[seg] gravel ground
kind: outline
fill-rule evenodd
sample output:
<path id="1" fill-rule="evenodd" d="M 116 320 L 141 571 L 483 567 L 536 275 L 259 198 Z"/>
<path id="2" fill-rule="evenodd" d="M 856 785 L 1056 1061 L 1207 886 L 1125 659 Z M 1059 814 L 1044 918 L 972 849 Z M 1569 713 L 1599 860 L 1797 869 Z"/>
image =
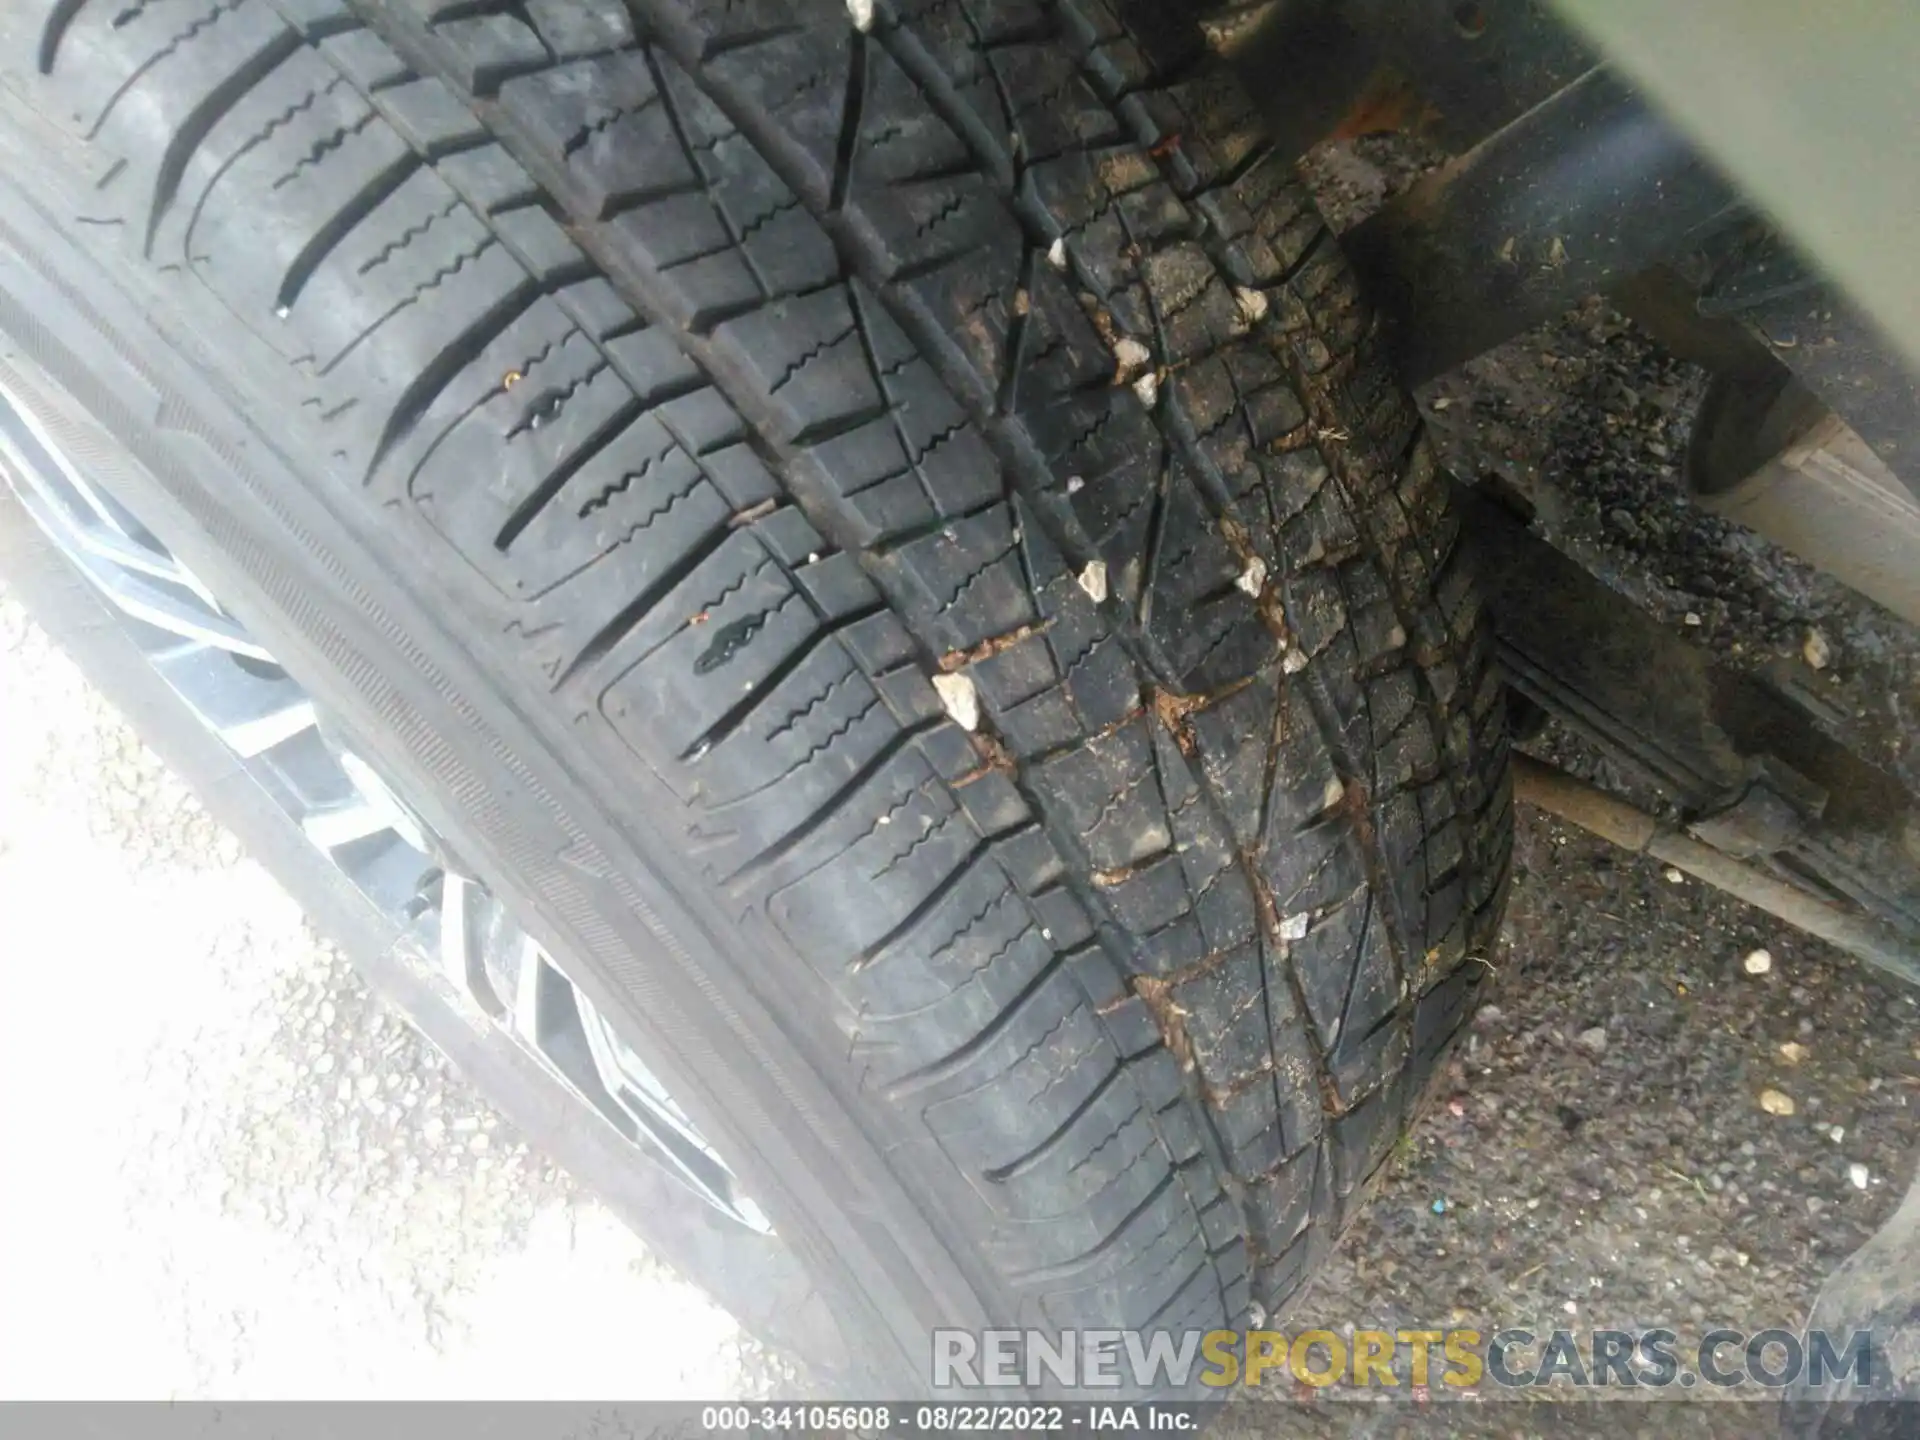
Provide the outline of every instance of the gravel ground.
<path id="1" fill-rule="evenodd" d="M 763 1392 L 779 1367 L 528 1147 L 358 981 L 22 615 L 0 599 L 0 907 L 15 941 L 12 1004 L 0 1010 L 0 1085 L 41 1099 L 0 1109 L 0 1176 L 1 1394 L 698 1396 Z M 1427 1121 L 1393 1159 L 1376 1196 L 1292 1325 L 1735 1328 L 1798 1325 L 1825 1273 L 1888 1215 L 1910 1179 L 1920 1077 L 1916 1001 L 1765 916 L 1523 811 L 1512 912 L 1490 993 Z M 1884 764 L 1916 781 L 1911 722 L 1920 652 L 1912 633 L 1764 545 L 1687 508 L 1674 473 L 1701 378 L 1596 306 L 1480 361 L 1423 396 L 1447 457 L 1464 474 L 1499 472 L 1534 501 L 1549 532 L 1601 574 L 1739 664 L 1799 666 Z M 1220 1433 L 1402 1434 L 1413 1413 L 1327 1403 L 1238 1406 Z M 1608 1433 L 1763 1433 L 1752 1406 L 1637 1409 Z M 1419 1433 L 1541 1434 L 1538 1412 L 1505 1406 L 1437 1407 Z M 1371 204 L 1408 173 L 1362 147 L 1332 158 L 1320 179 Z M 75 969 L 24 959 L 85 958 L 86 1022 L 67 1022 Z M 1619 780 L 1565 735 L 1541 742 L 1588 773 Z M 1818 630 L 1829 654 L 1822 671 L 1807 670 L 1807 635 Z M 1792 1115 L 1762 1109 L 1763 1089 L 1789 1097 Z M 1772 963 L 1754 976 L 1743 960 L 1763 947 Z"/>

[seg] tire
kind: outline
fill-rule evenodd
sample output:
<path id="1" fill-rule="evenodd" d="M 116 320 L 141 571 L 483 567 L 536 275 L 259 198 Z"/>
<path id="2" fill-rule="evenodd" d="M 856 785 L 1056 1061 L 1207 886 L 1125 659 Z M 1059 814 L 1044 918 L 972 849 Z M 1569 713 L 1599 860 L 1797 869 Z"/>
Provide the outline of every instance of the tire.
<path id="1" fill-rule="evenodd" d="M 337 0 L 34 0 L 0 14 L 0 384 L 58 389 L 137 457 L 138 512 L 368 745 L 428 819 L 637 1042 L 762 1206 L 833 1316 L 826 1348 L 887 1388 L 925 1388 L 935 1326 L 1214 1328 L 1278 1313 L 1323 1257 L 1417 1105 L 1471 1002 L 1505 899 L 1511 823 L 1500 693 L 1450 495 L 1310 200 L 1262 151 L 1245 99 L 1185 27 L 1092 0 L 892 0 L 860 31 L 837 0 L 344 4 Z"/>
<path id="2" fill-rule="evenodd" d="M 681 1273 L 692 1275 L 751 1331 L 791 1354 L 809 1354 L 824 1380 L 847 1375 L 849 1361 L 831 1347 L 835 1322 L 799 1263 L 774 1238 L 752 1232 L 707 1205 L 685 1203 L 686 1189 L 660 1166 L 633 1163 L 633 1150 L 611 1127 L 585 1120 L 578 1098 L 502 1029 L 449 995 L 394 918 L 377 907 L 312 845 L 269 787 L 248 771 L 151 667 L 114 612 L 48 542 L 5 484 L 0 484 L 0 585 L 37 623 L 241 844 L 288 891 L 323 936 L 341 951 L 384 1002 L 398 1009 L 524 1134 L 538 1137 L 542 1148 Z"/>

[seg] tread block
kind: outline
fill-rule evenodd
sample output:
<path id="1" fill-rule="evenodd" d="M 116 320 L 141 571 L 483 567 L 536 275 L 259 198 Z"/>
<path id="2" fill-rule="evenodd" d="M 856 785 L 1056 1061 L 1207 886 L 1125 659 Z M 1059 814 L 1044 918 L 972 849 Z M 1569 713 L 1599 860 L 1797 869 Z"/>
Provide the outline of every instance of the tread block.
<path id="1" fill-rule="evenodd" d="M 780 417 L 789 439 L 802 440 L 833 423 L 878 407 L 880 402 L 846 289 L 837 286 L 799 298 L 780 301 L 723 324 L 719 331 L 740 351 L 769 407 Z"/>
<path id="2" fill-rule="evenodd" d="M 1112 732 L 1088 741 L 1084 747 L 1038 766 L 1039 777 L 1050 793 L 1058 795 L 1064 815 L 1078 836 L 1097 872 L 1115 872 L 1136 865 L 1147 857 L 1170 852 L 1173 840 L 1146 717 L 1137 717 Z"/>
<path id="3" fill-rule="evenodd" d="M 941 653 L 969 650 L 989 640 L 1020 630 L 1036 620 L 1032 597 L 1019 563 L 1019 534 L 1012 508 L 1001 503 L 979 513 L 953 520 L 932 533 L 873 554 L 870 562 L 881 583 L 897 600 L 909 625 L 928 638 Z"/>
<path id="4" fill-rule="evenodd" d="M 737 530 L 620 639 L 608 654 L 606 670 L 615 677 L 600 695 L 599 708 L 613 726 L 643 751 L 663 747 L 676 756 L 689 753 L 775 673 L 784 662 L 821 633 L 820 623 L 800 592 L 755 537 Z"/>
<path id="5" fill-rule="evenodd" d="M 699 180 L 680 144 L 645 57 L 637 50 L 624 50 L 541 70 L 509 81 L 501 89 L 500 102 L 546 148 L 563 157 L 572 200 L 584 214 L 595 218 L 695 186 Z"/>
<path id="6" fill-rule="evenodd" d="M 478 96 L 491 95 L 514 76 L 546 67 L 552 56 L 538 34 L 518 16 L 496 13 L 444 21 L 433 26 L 435 35 L 455 69 L 456 76 L 465 89 Z"/>
<path id="7" fill-rule="evenodd" d="M 861 954 L 882 943 L 982 860 L 982 838 L 924 760 L 913 755 L 921 779 L 910 788 L 893 788 L 883 806 L 862 797 L 861 818 L 845 817 L 846 836 L 838 822 L 815 833 L 807 847 L 812 854 L 839 844 L 837 854 L 773 894 L 767 906 L 775 921 L 805 949 L 801 935 L 811 936 L 814 951 L 831 949 L 845 965 L 850 947 Z M 913 767 L 889 766 L 874 782 L 899 781 Z"/>

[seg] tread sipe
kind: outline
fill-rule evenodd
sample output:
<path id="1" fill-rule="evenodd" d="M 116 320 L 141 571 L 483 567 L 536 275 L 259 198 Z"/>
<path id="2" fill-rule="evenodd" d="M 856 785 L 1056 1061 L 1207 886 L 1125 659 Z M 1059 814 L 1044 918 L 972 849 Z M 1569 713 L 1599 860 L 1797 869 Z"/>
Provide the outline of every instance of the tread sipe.
<path id="1" fill-rule="evenodd" d="M 92 235 L 172 274 L 284 356 L 287 414 L 269 418 L 352 503 L 411 527 L 428 581 L 516 679 L 515 706 L 554 709 L 604 774 L 658 777 L 680 809 L 647 818 L 733 911 L 762 914 L 792 950 L 773 957 L 837 1024 L 861 1123 L 893 1138 L 906 1185 L 948 1219 L 1011 1322 L 1212 1327 L 1278 1309 L 1304 1280 L 1397 1138 L 1470 1003 L 1504 903 L 1511 819 L 1499 693 L 1458 523 L 1413 409 L 1374 353 L 1373 326 L 1310 199 L 1264 150 L 1247 101 L 1186 24 L 1107 0 L 441 0 L 26 0 L 5 28 L 10 68 L 103 163 Z"/>

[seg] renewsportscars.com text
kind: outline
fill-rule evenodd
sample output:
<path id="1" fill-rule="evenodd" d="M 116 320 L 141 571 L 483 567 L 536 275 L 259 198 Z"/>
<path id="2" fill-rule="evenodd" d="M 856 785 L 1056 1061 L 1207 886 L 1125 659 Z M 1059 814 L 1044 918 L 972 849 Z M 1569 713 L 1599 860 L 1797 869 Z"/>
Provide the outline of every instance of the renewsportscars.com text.
<path id="1" fill-rule="evenodd" d="M 1871 1331 L 1798 1333 L 1776 1328 L 1750 1332 L 1722 1327 L 1685 1337 L 1672 1330 L 1543 1330 L 1515 1326 L 1502 1329 L 1231 1331 L 1202 1332 L 943 1330 L 934 1332 L 932 1384 L 940 1393 L 1017 1387 L 1148 1393 L 1297 1383 L 1317 1389 L 1406 1390 L 1415 1394 L 1561 1387 L 1621 1389 L 1653 1392 L 1750 1387 L 1763 1392 L 1805 1381 L 1871 1392 L 1889 1377 Z"/>

